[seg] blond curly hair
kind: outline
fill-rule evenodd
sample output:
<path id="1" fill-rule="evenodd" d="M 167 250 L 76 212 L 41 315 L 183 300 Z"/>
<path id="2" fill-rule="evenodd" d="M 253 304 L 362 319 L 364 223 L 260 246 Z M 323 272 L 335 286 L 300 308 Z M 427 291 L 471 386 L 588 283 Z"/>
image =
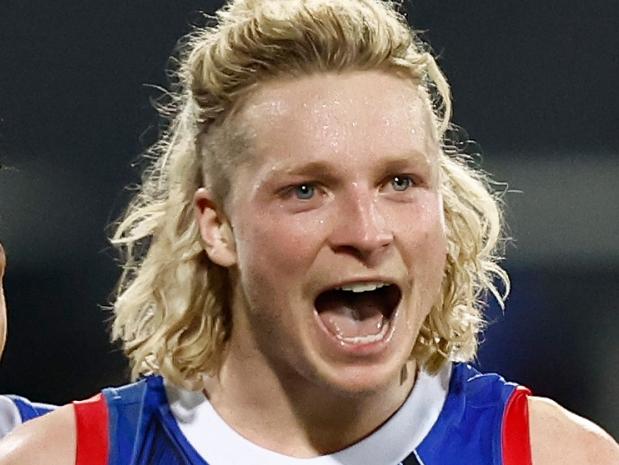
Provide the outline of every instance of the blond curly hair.
<path id="1" fill-rule="evenodd" d="M 233 0 L 215 14 L 213 26 L 198 27 L 181 42 L 175 72 L 176 77 L 168 104 L 162 108 L 170 123 L 158 142 L 147 152 L 151 161 L 141 186 L 118 224 L 111 240 L 123 252 L 124 264 L 114 304 L 113 339 L 120 340 L 131 362 L 133 377 L 158 372 L 173 382 L 190 388 L 198 386 L 202 374 L 216 372 L 231 328 L 228 271 L 211 262 L 204 251 L 192 208 L 195 190 L 208 183 L 215 191 L 218 202 L 225 202 L 231 172 L 248 145 L 234 118 L 245 97 L 263 81 L 279 77 L 352 70 L 383 69 L 406 77 L 426 90 L 443 150 L 440 157 L 441 183 L 449 247 L 441 295 L 426 318 L 411 355 L 433 373 L 448 360 L 470 360 L 476 353 L 486 294 L 493 294 L 502 306 L 510 285 L 507 275 L 498 263 L 503 228 L 500 203 L 489 187 L 487 175 L 473 168 L 446 137 L 450 125 L 451 105 L 449 86 L 428 49 L 399 12 L 397 3 L 377 0 Z"/>

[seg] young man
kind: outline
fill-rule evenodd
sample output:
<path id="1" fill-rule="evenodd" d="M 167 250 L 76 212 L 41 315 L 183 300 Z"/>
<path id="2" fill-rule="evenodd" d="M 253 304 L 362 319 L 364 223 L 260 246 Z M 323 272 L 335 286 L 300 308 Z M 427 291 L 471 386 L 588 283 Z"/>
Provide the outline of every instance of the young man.
<path id="1" fill-rule="evenodd" d="M 494 375 L 481 375 L 462 362 L 473 358 L 482 319 L 480 298 L 489 291 L 502 301 L 492 278 L 508 283 L 494 250 L 501 236 L 501 214 L 482 174 L 470 169 L 444 138 L 451 111 L 449 88 L 437 65 L 390 3 L 374 0 L 236 0 L 218 13 L 218 25 L 194 32 L 181 55 L 175 117 L 163 139 L 151 150 L 156 160 L 112 240 L 128 254 L 115 305 L 114 337 L 122 341 L 138 382 L 62 408 L 15 430 L 0 446 L 0 464 L 310 464 L 494 464 L 617 463 L 619 453 L 613 440 L 596 426 Z"/>
<path id="2" fill-rule="evenodd" d="M 0 439 L 6 435 L 19 425 L 34 418 L 36 418 L 54 409 L 53 405 L 32 402 L 22 397 L 13 395 L 11 396 L 0 395 Z M 0 246 L 0 360 L 1 360 L 6 340 L 6 335 L 7 331 L 6 324 L 6 305 L 2 283 L 4 275 L 6 263 L 6 257 L 1 243 Z"/>

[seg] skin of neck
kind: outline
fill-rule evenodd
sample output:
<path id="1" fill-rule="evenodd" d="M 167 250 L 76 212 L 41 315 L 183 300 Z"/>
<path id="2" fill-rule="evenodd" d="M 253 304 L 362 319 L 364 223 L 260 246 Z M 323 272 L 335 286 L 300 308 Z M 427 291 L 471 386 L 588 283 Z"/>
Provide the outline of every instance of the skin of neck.
<path id="1" fill-rule="evenodd" d="M 260 447 L 292 457 L 307 458 L 332 453 L 352 445 L 375 431 L 399 409 L 410 393 L 416 380 L 416 364 L 412 360 L 402 367 L 402 373 L 371 392 L 350 394 L 328 389 L 308 379 L 284 364 L 268 360 L 260 350 L 259 345 L 243 327 L 250 323 L 242 316 L 235 315 L 233 326 L 237 331 L 233 330 L 219 372 L 214 376 L 205 377 L 205 393 L 213 407 L 225 422 L 239 434 Z"/>

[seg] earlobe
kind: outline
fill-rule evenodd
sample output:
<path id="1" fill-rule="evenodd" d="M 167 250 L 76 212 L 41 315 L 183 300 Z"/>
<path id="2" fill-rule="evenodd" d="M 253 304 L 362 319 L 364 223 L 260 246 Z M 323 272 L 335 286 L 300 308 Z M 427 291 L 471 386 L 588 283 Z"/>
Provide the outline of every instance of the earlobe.
<path id="1" fill-rule="evenodd" d="M 194 205 L 197 222 L 205 251 L 212 262 L 223 267 L 229 267 L 235 265 L 237 261 L 235 239 L 230 224 L 222 210 L 218 207 L 213 198 L 205 188 L 199 188 L 194 195 Z"/>

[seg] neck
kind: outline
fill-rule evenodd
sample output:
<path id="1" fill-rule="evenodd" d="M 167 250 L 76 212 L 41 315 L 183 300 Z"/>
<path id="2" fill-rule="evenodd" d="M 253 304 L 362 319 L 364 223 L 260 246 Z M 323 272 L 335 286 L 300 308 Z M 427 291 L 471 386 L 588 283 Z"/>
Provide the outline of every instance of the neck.
<path id="1" fill-rule="evenodd" d="M 411 361 L 403 371 L 403 375 L 375 391 L 353 394 L 334 391 L 310 382 L 298 374 L 292 373 L 281 374 L 271 366 L 258 359 L 259 355 L 241 354 L 228 352 L 218 376 L 205 379 L 205 390 L 212 405 L 226 423 L 247 439 L 264 448 L 286 455 L 297 457 L 311 457 L 331 453 L 345 448 L 369 435 L 393 415 L 405 401 L 415 382 L 415 365 Z"/>

